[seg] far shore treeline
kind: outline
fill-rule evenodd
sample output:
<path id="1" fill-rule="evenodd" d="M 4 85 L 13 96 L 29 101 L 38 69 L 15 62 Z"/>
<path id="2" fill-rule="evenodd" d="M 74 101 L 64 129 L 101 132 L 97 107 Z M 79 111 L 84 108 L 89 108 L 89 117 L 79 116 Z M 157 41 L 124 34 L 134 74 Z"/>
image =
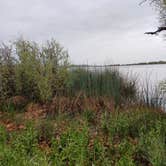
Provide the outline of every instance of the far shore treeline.
<path id="1" fill-rule="evenodd" d="M 137 63 L 123 64 L 117 64 L 103 65 L 91 65 L 85 64 L 81 65 L 83 64 L 77 65 L 73 64 L 73 65 L 70 66 L 72 67 L 112 67 L 116 66 L 114 67 L 119 66 L 127 66 L 142 65 L 153 65 L 162 64 L 160 65 L 165 64 L 166 64 L 166 61 L 152 61 L 150 62 L 143 62 Z"/>

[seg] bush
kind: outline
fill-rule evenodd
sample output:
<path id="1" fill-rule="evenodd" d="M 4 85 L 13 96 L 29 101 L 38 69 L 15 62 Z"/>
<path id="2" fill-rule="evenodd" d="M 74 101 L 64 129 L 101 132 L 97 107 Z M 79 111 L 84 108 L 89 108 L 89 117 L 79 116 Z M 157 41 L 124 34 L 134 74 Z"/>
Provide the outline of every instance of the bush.
<path id="1" fill-rule="evenodd" d="M 45 45 L 41 46 L 34 42 L 27 41 L 22 39 L 20 39 L 10 46 L 4 45 L 0 48 L 0 97 L 4 99 L 12 97 L 17 95 L 26 97 L 30 99 L 44 102 L 49 101 L 52 97 L 60 92 L 65 88 L 67 75 L 68 71 L 67 72 L 68 64 L 68 54 L 61 45 L 54 40 L 48 41 Z M 16 52 L 14 55 L 12 52 L 15 48 Z"/>
<path id="2" fill-rule="evenodd" d="M 37 133 L 34 129 L 30 123 L 27 127 L 27 129 L 20 134 L 15 136 L 16 137 L 13 142 L 12 145 L 12 146 L 15 150 L 17 152 L 21 155 L 26 155 L 31 157 L 32 156 L 36 153 L 37 149 Z"/>
<path id="3" fill-rule="evenodd" d="M 16 42 L 16 46 L 17 52 L 20 62 L 17 66 L 17 83 L 18 91 L 24 95 L 28 96 L 32 99 L 38 99 L 44 102 L 50 100 L 55 94 L 59 92 L 59 90 L 64 88 L 65 84 L 66 74 L 67 76 L 68 58 L 68 53 L 54 40 L 48 41 L 46 45 L 41 47 L 41 48 L 35 43 L 31 43 L 27 41 L 21 40 L 20 40 Z"/>
<path id="4" fill-rule="evenodd" d="M 15 66 L 16 60 L 12 54 L 12 45 L 6 45 L 4 44 L 0 46 L 0 99 L 3 100 L 14 95 L 15 95 L 16 84 L 15 81 Z"/>
<path id="5" fill-rule="evenodd" d="M 87 163 L 87 155 L 88 137 L 88 133 L 86 125 L 81 131 L 80 131 L 73 129 L 68 129 L 60 138 L 60 140 L 53 140 L 52 145 L 52 153 L 51 155 L 52 165 L 85 165 L 83 164 Z"/>

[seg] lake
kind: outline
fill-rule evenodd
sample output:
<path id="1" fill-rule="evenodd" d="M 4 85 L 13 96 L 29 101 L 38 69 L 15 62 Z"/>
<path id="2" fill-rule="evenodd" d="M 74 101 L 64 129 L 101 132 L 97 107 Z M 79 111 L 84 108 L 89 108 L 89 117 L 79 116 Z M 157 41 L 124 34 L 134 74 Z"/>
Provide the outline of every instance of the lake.
<path id="1" fill-rule="evenodd" d="M 159 85 L 162 81 L 166 80 L 166 64 L 159 65 L 159 64 L 157 65 L 140 65 L 126 66 L 122 66 L 118 67 L 119 71 L 124 75 L 126 76 L 126 74 L 129 78 L 133 78 L 132 77 L 137 80 L 137 82 L 138 90 L 141 91 L 143 87 L 146 90 L 145 95 L 146 97 L 146 91 L 147 93 L 153 102 L 153 103 L 158 104 L 164 109 L 162 110 L 166 110 L 166 88 L 162 91 L 155 90 L 156 87 L 159 87 Z M 162 104 L 159 104 L 160 103 Z"/>
<path id="2" fill-rule="evenodd" d="M 137 78 L 138 84 L 139 86 L 143 86 L 144 85 L 148 82 L 151 87 L 157 86 L 161 81 L 166 80 L 166 64 L 161 64 L 163 65 L 140 65 L 126 66 L 122 66 L 118 67 L 120 72 L 125 75 L 129 75 L 129 77 L 133 77 Z"/>

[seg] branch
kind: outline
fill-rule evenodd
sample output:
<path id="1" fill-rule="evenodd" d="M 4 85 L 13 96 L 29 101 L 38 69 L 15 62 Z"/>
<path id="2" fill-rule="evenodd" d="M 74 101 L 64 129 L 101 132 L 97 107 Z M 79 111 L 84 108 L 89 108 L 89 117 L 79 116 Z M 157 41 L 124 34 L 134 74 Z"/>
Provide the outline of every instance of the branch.
<path id="1" fill-rule="evenodd" d="M 140 6 L 146 2 L 148 1 L 146 0 L 142 0 L 139 4 Z M 151 0 L 150 4 L 152 4 L 157 0 Z"/>
<path id="2" fill-rule="evenodd" d="M 144 0 L 139 3 L 140 6 L 146 2 L 148 0 Z"/>
<path id="3" fill-rule="evenodd" d="M 151 35 L 155 35 L 161 32 L 161 31 L 165 31 L 166 30 L 166 26 L 164 27 L 159 27 L 156 31 L 152 32 L 146 32 L 145 34 Z"/>

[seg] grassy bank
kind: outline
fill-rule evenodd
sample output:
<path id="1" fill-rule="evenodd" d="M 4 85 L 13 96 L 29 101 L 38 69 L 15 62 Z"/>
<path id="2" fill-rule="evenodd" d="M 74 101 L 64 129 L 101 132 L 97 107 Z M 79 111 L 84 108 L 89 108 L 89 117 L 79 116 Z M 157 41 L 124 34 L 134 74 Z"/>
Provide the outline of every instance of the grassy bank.
<path id="1" fill-rule="evenodd" d="M 69 114 L 60 114 L 53 118 L 39 114 L 30 118 L 28 116 L 27 112 L 20 112 L 16 111 L 12 112 L 1 112 L 0 143 L 0 165 L 7 166 L 31 166 L 36 165 L 49 166 L 58 165 L 56 166 L 70 165 L 91 166 L 89 165 L 104 166 L 112 166 L 110 165 L 123 166 L 127 165 L 134 166 L 146 166 L 150 165 L 157 166 L 164 166 L 166 163 L 166 146 L 165 142 L 166 138 L 166 115 L 162 112 L 151 110 L 144 108 L 135 108 L 128 110 L 117 110 L 114 112 L 102 111 L 97 113 L 91 110 L 86 110 L 73 116 Z M 32 111 L 37 112 L 38 109 Z"/>

